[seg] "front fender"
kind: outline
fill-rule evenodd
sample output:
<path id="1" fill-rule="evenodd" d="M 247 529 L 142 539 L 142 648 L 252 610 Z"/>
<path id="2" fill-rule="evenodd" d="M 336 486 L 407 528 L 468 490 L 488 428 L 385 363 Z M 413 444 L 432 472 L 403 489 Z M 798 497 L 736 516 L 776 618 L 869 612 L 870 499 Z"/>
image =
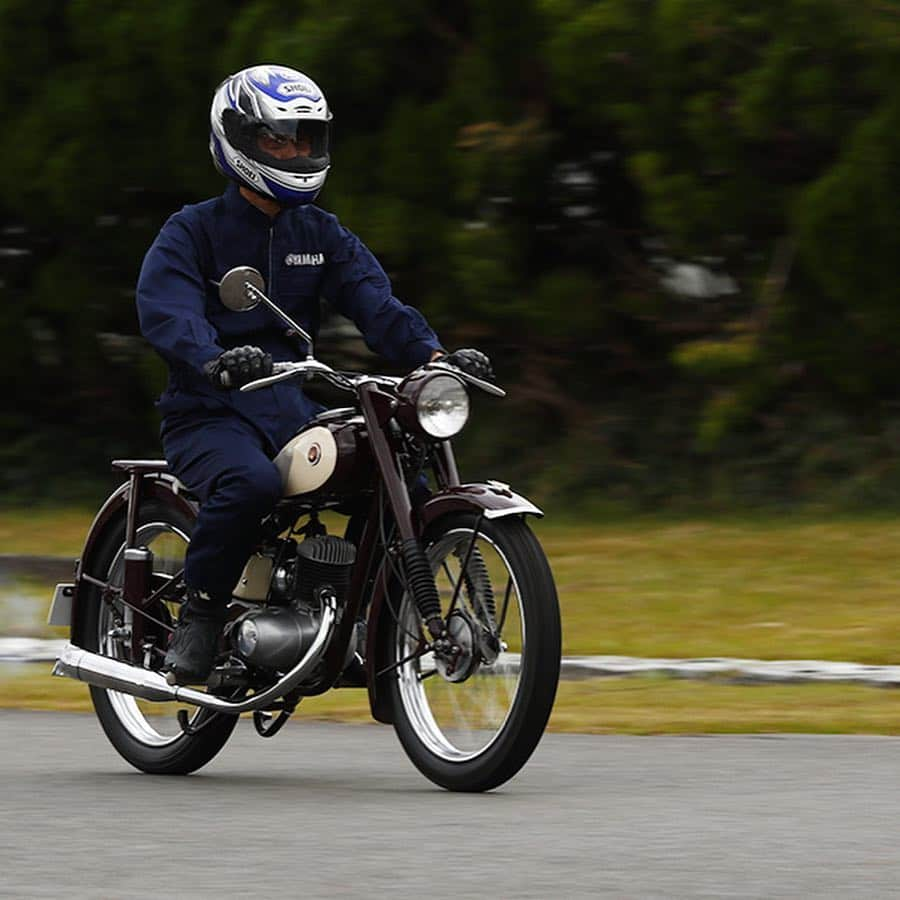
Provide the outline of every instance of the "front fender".
<path id="1" fill-rule="evenodd" d="M 509 486 L 497 481 L 489 481 L 482 483 L 470 483 L 447 488 L 433 495 L 418 511 L 423 531 L 434 521 L 445 514 L 473 508 L 482 512 L 486 518 L 496 518 L 513 515 L 530 514 L 543 517 L 543 511 L 526 498 L 512 491 Z"/>

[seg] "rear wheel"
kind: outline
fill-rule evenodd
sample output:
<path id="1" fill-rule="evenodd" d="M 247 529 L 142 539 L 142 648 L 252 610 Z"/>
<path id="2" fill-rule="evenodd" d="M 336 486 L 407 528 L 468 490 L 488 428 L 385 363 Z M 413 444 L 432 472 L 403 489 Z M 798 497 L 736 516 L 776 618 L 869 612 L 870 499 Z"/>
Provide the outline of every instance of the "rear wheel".
<path id="1" fill-rule="evenodd" d="M 237 722 L 237 718 L 191 707 L 189 711 L 190 730 L 201 729 L 195 733 L 185 733 L 177 718 L 178 705 L 171 703 L 152 703 L 117 691 L 91 686 L 90 691 L 94 707 L 104 731 L 115 748 L 130 764 L 143 771 L 156 774 L 188 774 L 209 762 L 226 743 Z M 183 569 L 184 557 L 194 522 L 182 509 L 155 499 L 142 505 L 137 524 L 136 545 L 147 547 L 153 554 L 154 585 L 159 586 Z M 79 604 L 79 633 L 86 650 L 141 665 L 144 660 L 132 659 L 130 633 L 136 615 L 117 598 L 103 598 L 101 589 L 92 586 L 86 596 L 86 602 Z M 123 520 L 102 542 L 93 568 L 99 578 L 118 588 L 123 584 L 125 537 Z M 157 636 L 158 652 L 164 652 L 168 634 L 179 616 L 180 603 L 170 600 L 156 603 L 149 611 L 155 621 L 145 623 L 146 630 Z"/>
<path id="2" fill-rule="evenodd" d="M 474 512 L 444 517 L 429 529 L 424 545 L 435 579 L 454 651 L 439 655 L 425 651 L 419 613 L 411 596 L 403 594 L 389 630 L 395 670 L 388 684 L 396 732 L 413 763 L 432 781 L 454 791 L 484 791 L 498 786 L 516 774 L 533 752 L 543 732 L 554 701 L 559 674 L 561 638 L 558 602 L 552 575 L 542 549 L 526 524 L 519 519 L 485 520 Z"/>

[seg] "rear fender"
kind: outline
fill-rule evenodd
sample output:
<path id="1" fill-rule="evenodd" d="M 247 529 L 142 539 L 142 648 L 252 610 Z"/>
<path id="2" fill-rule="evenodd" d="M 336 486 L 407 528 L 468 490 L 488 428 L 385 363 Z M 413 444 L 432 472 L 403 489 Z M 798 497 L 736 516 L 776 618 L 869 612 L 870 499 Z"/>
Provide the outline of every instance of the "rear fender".
<path id="1" fill-rule="evenodd" d="M 78 625 L 80 618 L 79 607 L 91 585 L 82 576 L 86 574 L 102 580 L 105 573 L 99 571 L 99 553 L 109 535 L 119 529 L 124 533 L 129 499 L 129 482 L 125 481 L 109 496 L 96 515 L 88 532 L 80 559 L 76 561 L 74 582 L 71 600 L 70 634 L 72 642 L 80 647 Z M 140 494 L 142 500 L 154 499 L 182 510 L 192 516 L 196 516 L 196 507 L 178 492 L 178 483 L 171 476 L 155 473 L 143 476 Z"/>

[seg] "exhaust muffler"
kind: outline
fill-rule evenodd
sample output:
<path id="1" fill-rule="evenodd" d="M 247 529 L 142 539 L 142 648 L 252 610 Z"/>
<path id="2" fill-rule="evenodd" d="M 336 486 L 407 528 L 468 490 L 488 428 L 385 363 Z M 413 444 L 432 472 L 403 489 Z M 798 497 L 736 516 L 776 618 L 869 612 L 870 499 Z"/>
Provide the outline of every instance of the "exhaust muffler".
<path id="1" fill-rule="evenodd" d="M 145 700 L 157 702 L 178 701 L 219 712 L 235 714 L 264 709 L 290 691 L 309 676 L 319 661 L 332 636 L 336 619 L 336 603 L 334 597 L 325 597 L 323 605 L 322 619 L 317 635 L 300 661 L 272 686 L 243 700 L 229 701 L 190 687 L 169 684 L 164 675 L 86 650 L 70 643 L 63 649 L 52 671 L 52 675 L 69 677 L 95 686 L 132 695 Z"/>

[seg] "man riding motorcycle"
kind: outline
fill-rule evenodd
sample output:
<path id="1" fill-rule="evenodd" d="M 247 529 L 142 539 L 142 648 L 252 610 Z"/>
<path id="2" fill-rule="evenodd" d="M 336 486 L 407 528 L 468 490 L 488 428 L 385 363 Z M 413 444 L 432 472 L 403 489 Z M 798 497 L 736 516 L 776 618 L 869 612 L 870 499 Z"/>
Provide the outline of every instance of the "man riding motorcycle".
<path id="1" fill-rule="evenodd" d="M 235 585 L 259 537 L 260 523 L 282 496 L 281 479 L 272 459 L 286 442 L 321 408 L 294 385 L 280 384 L 243 394 L 238 387 L 272 372 L 272 361 L 303 359 L 301 342 L 262 307 L 237 315 L 225 308 L 218 296 L 218 282 L 232 267 L 251 266 L 264 274 L 268 296 L 312 335 L 317 330 L 320 295 L 356 324 L 369 347 L 392 362 L 412 368 L 440 357 L 475 376 L 492 379 L 490 360 L 477 350 L 460 350 L 447 355 L 421 313 L 395 299 L 386 273 L 366 246 L 330 214 L 313 205 L 329 171 L 329 123 L 332 116 L 322 90 L 306 75 L 284 66 L 264 65 L 245 69 L 225 79 L 213 94 L 209 148 L 217 170 L 231 180 L 223 196 L 183 208 L 166 222 L 145 257 L 136 290 L 141 332 L 169 364 L 169 382 L 159 401 L 164 452 L 172 472 L 202 501 L 185 560 L 186 599 L 163 664 L 170 680 L 181 684 L 206 681 L 215 659 L 217 641 Z"/>

